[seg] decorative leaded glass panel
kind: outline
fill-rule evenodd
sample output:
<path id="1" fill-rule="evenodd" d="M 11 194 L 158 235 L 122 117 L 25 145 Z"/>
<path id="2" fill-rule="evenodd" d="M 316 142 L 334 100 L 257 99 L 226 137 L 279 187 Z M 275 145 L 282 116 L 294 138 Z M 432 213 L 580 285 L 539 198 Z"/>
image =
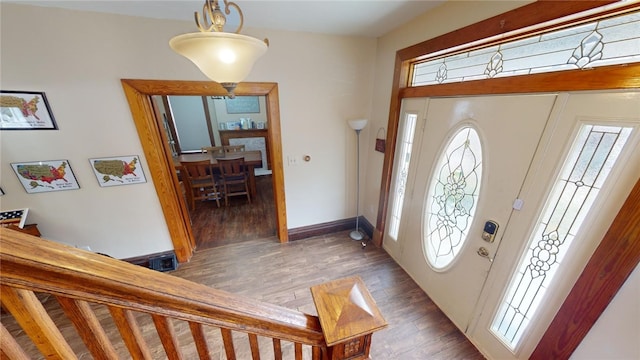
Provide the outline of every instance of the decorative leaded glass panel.
<path id="1" fill-rule="evenodd" d="M 403 128 L 398 137 L 398 142 L 400 149 L 396 153 L 397 158 L 396 163 L 397 169 L 395 174 L 392 205 L 390 219 L 388 234 L 393 240 L 397 240 L 400 224 L 409 168 L 411 158 L 415 129 L 418 117 L 417 114 L 406 114 L 403 124 Z"/>
<path id="2" fill-rule="evenodd" d="M 415 64 L 411 86 L 419 86 L 539 73 L 566 70 L 570 70 L 628 63 L 640 62 L 640 11 L 613 18 L 603 19 L 598 21 L 534 36 L 502 44 Z"/>
<path id="3" fill-rule="evenodd" d="M 535 314 L 553 277 L 559 270 L 570 246 L 597 197 L 602 186 L 610 172 L 631 133 L 632 128 L 589 125 L 583 125 L 557 179 L 530 239 L 527 252 L 518 267 L 518 271 L 512 281 L 496 315 L 492 322 L 491 331 L 498 336 L 513 350 L 523 335 L 527 326 Z"/>
<path id="4" fill-rule="evenodd" d="M 429 186 L 427 205 L 423 220 L 425 243 L 425 250 L 429 264 L 436 269 L 442 269 L 448 266 L 458 255 L 465 241 L 476 210 L 477 199 L 479 194 L 482 175 L 482 151 L 479 136 L 473 128 L 466 126 L 457 131 L 440 155 L 434 174 Z"/>

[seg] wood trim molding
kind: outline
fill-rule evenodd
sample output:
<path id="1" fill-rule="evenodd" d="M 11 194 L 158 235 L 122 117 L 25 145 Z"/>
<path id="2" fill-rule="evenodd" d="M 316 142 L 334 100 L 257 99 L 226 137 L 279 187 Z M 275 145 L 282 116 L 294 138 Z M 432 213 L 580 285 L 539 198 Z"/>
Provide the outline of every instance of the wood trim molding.
<path id="1" fill-rule="evenodd" d="M 302 227 L 289 229 L 289 240 L 299 240 L 309 238 L 311 237 L 324 235 L 341 231 L 351 230 L 355 228 L 356 221 L 355 217 L 353 218 L 345 219 Z M 373 226 L 362 214 L 359 218 L 359 223 L 360 227 L 371 240 L 373 231 L 374 230 Z"/>
<path id="2" fill-rule="evenodd" d="M 173 162 L 164 131 L 150 100 L 150 95 L 161 95 L 224 96 L 228 92 L 216 82 L 194 81 L 122 79 L 121 81 L 144 152 L 173 244 L 178 262 L 186 262 L 191 258 L 196 246 L 190 223 L 187 206 L 180 192 L 177 176 L 173 170 Z M 272 173 L 276 218 L 277 236 L 281 242 L 288 242 L 284 185 L 279 104 L 277 83 L 243 83 L 239 84 L 235 91 L 236 95 L 241 96 L 249 95 L 266 96 L 266 109 L 269 118 L 268 135 Z"/>
<path id="3" fill-rule="evenodd" d="M 145 156 L 161 206 L 174 247 L 178 261 L 188 261 L 192 255 L 195 248 L 195 242 L 189 221 L 183 221 L 189 218 L 187 207 L 182 198 L 176 173 L 173 169 L 170 152 L 167 145 L 166 136 L 156 120 L 155 112 L 149 96 L 155 93 L 145 92 L 131 82 L 123 80 L 122 85 L 128 101 Z"/>
<path id="4" fill-rule="evenodd" d="M 614 1 L 538 1 L 514 10 L 398 51 L 396 55 L 390 110 L 387 127 L 387 146 L 382 169 L 378 214 L 374 231 L 374 244 L 381 246 L 384 238 L 395 147 L 402 99 L 408 97 L 484 95 L 512 93 L 628 89 L 637 90 L 640 86 L 640 64 L 621 65 L 588 70 L 581 70 L 458 83 L 408 88 L 410 63 L 429 54 L 487 38 L 526 33 L 531 26 L 616 2 Z M 617 292 L 628 275 L 627 268 L 635 268 L 640 260 L 640 246 L 630 246 L 623 240 L 616 241 L 615 236 L 608 235 L 603 238 L 600 246 L 610 256 L 599 258 L 604 255 L 596 251 L 568 298 L 562 306 L 534 352 L 534 358 L 568 358 L 595 322 L 610 300 Z M 640 216 L 640 205 L 629 208 L 625 204 L 625 210 L 618 214 L 609 232 L 615 234 L 622 231 L 619 224 L 634 224 L 637 229 Z M 630 3 L 614 11 L 638 11 L 640 7 L 637 3 Z M 602 13 L 580 17 L 581 22 L 613 12 L 608 10 Z M 626 202 L 638 203 L 637 186 Z M 582 279 L 600 276 L 594 284 Z M 584 309 L 585 303 L 595 307 L 587 313 Z M 634 236 L 637 244 L 637 231 Z M 562 356 L 547 355 L 556 353 Z"/>

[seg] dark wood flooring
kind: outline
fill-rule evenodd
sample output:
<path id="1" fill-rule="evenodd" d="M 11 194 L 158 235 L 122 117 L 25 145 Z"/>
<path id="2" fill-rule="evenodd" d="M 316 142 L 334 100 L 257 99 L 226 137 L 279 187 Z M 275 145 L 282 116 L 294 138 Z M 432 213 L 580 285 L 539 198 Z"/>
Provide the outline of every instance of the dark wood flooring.
<path id="1" fill-rule="evenodd" d="M 275 236 L 276 232 L 276 218 L 271 175 L 256 176 L 256 196 L 251 199 L 250 204 L 244 196 L 229 197 L 229 206 L 224 206 L 224 200 L 222 200 L 219 209 L 215 201 L 197 201 L 195 210 L 189 211 L 196 244 L 199 250 L 231 243 L 236 243 L 249 240 Z"/>
<path id="2" fill-rule="evenodd" d="M 314 285 L 340 278 L 357 275 L 363 279 L 389 323 L 389 327 L 374 335 L 371 355 L 372 359 L 484 359 L 477 350 L 404 271 L 392 259 L 385 251 L 370 245 L 363 249 L 358 241 L 352 241 L 348 235 L 349 231 L 281 244 L 275 236 L 276 229 L 271 176 L 258 176 L 257 181 L 257 196 L 250 205 L 243 196 L 232 199 L 229 206 L 217 208 L 215 202 L 200 202 L 191 214 L 192 224 L 198 248 L 190 263 L 183 264 L 172 274 L 217 288 L 309 313 L 316 314 L 309 288 Z"/>
<path id="3" fill-rule="evenodd" d="M 362 248 L 359 241 L 350 240 L 348 231 L 281 244 L 275 237 L 244 241 L 197 251 L 189 263 L 183 264 L 171 274 L 220 289 L 316 315 L 309 287 L 339 278 L 357 275 L 362 278 L 390 326 L 373 335 L 371 354 L 372 359 L 484 359 L 477 350 L 405 272 L 392 259 L 385 251 L 372 245 Z"/>

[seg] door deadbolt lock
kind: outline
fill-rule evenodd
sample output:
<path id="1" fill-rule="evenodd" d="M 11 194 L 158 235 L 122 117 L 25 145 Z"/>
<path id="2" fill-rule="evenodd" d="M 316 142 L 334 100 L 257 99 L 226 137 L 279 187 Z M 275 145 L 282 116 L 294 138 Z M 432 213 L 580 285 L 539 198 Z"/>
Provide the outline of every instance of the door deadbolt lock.
<path id="1" fill-rule="evenodd" d="M 478 255 L 487 259 L 491 262 L 493 262 L 493 260 L 489 255 L 489 251 L 484 247 L 480 247 L 477 251 L 477 253 Z"/>
<path id="2" fill-rule="evenodd" d="M 497 222 L 490 220 L 485 223 L 482 235 L 482 239 L 490 243 L 493 243 L 495 239 L 498 229 L 499 226 Z"/>

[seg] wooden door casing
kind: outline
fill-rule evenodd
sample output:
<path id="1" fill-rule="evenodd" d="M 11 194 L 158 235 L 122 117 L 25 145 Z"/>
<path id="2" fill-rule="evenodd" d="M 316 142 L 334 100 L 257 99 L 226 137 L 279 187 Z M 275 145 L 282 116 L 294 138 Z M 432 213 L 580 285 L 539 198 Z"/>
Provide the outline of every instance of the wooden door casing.
<path id="1" fill-rule="evenodd" d="M 173 159 L 169 150 L 165 133 L 153 109 L 151 95 L 200 95 L 223 96 L 227 91 L 217 83 L 208 81 L 143 80 L 137 79 L 122 79 L 121 82 L 131 110 L 133 118 L 154 183 L 178 261 L 187 262 L 191 257 L 195 249 L 195 242 L 190 224 L 187 206 L 181 194 L 176 173 L 173 169 Z M 276 217 L 277 236 L 280 242 L 287 242 L 288 238 L 284 184 L 278 91 L 277 83 L 240 83 L 235 92 L 237 96 L 252 95 L 266 95 L 266 104 L 269 121 L 268 131 L 271 153 L 272 174 Z"/>

